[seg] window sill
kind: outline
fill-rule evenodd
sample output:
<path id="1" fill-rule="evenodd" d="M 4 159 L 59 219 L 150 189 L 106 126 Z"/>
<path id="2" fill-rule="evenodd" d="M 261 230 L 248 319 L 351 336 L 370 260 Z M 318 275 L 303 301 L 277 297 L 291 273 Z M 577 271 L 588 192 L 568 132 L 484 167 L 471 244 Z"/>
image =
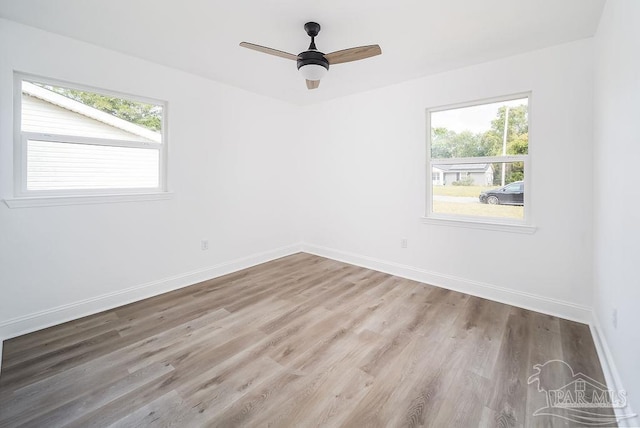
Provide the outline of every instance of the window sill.
<path id="1" fill-rule="evenodd" d="M 521 224 L 493 223 L 493 222 L 473 220 L 463 219 L 450 219 L 426 217 L 422 217 L 422 223 L 444 226 L 468 228 L 485 230 L 489 230 L 525 234 L 533 234 L 537 230 L 536 226 Z"/>
<path id="2" fill-rule="evenodd" d="M 130 194 L 81 195 L 77 196 L 60 196 L 38 197 L 26 197 L 10 198 L 4 199 L 5 204 L 10 208 L 23 208 L 36 207 L 55 206 L 78 205 L 108 203 L 135 202 L 162 200 L 167 200 L 173 198 L 173 193 L 169 192 L 162 192 L 158 193 Z"/>

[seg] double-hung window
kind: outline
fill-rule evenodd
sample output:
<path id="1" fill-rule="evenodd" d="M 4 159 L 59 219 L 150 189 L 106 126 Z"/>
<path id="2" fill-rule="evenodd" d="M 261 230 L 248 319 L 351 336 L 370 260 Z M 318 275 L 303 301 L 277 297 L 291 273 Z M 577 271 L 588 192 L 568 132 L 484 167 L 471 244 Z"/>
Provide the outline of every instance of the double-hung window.
<path id="1" fill-rule="evenodd" d="M 427 114 L 428 135 L 427 140 L 427 189 L 426 222 L 484 226 L 503 225 L 517 231 L 532 232 L 531 222 L 528 178 L 530 174 L 529 151 L 529 93 L 471 103 L 428 109 Z"/>
<path id="2" fill-rule="evenodd" d="M 166 159 L 165 118 L 166 106 L 164 102 L 80 87 L 46 79 L 16 74 L 15 108 L 16 128 L 14 191 L 16 199 L 77 198 L 84 196 L 94 198 L 111 195 L 145 195 L 166 193 Z"/>

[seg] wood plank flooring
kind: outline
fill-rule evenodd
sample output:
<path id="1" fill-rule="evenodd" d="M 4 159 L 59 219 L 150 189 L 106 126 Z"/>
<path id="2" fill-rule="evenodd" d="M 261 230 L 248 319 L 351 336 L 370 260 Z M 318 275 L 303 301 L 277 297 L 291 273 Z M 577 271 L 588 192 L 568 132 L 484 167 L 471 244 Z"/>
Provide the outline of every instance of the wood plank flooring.
<path id="1" fill-rule="evenodd" d="M 571 422 L 555 416 L 533 416 L 534 411 L 545 406 L 545 394 L 527 381 L 535 365 L 555 359 L 567 361 L 576 371 L 605 383 L 588 326 L 311 255 L 300 253 L 193 286 L 6 341 L 0 383 L 0 426 L 69 427 L 213 426 L 332 427 L 377 427 L 576 426 Z M 572 381 L 568 373 L 560 371 L 553 378 L 561 384 Z"/>

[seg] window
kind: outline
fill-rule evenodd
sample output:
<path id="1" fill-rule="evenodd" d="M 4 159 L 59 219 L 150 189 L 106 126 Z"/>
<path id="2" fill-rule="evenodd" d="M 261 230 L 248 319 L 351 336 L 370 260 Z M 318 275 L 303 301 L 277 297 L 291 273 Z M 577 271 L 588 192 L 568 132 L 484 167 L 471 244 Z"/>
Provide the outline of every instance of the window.
<path id="1" fill-rule="evenodd" d="M 145 100 L 133 96 L 110 93 L 23 75 L 16 75 L 16 124 L 15 197 L 38 197 L 93 196 L 123 194 L 145 194 L 166 192 L 166 177 L 165 104 L 159 101 Z"/>
<path id="2" fill-rule="evenodd" d="M 530 222 L 528 197 L 524 191 L 528 177 L 529 151 L 529 94 L 489 100 L 482 102 L 436 108 L 427 110 L 428 133 L 427 144 L 428 169 L 427 176 L 433 178 L 427 184 L 427 219 L 490 224 L 526 225 Z"/>
<path id="3" fill-rule="evenodd" d="M 514 183 L 505 187 L 505 192 L 510 193 L 522 193 L 523 191 L 523 185 L 520 181 L 520 183 Z"/>

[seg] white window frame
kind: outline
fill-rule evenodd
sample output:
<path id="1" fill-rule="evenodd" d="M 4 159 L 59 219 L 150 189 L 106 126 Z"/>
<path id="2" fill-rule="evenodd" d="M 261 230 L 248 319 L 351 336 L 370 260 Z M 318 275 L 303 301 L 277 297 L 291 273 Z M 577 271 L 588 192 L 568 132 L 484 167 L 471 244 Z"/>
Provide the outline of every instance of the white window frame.
<path id="1" fill-rule="evenodd" d="M 437 165 L 464 164 L 524 162 L 524 186 L 526 190 L 524 196 L 524 219 L 455 215 L 433 212 L 433 183 L 431 179 L 424 180 L 426 188 L 425 214 L 422 218 L 423 223 L 445 226 L 450 226 L 531 234 L 536 231 L 533 221 L 531 198 L 532 192 L 531 179 L 532 175 L 531 162 L 531 146 L 528 147 L 528 155 L 513 155 L 481 157 L 431 159 L 431 113 L 519 99 L 528 97 L 529 141 L 531 143 L 532 92 L 526 92 L 514 94 L 477 100 L 468 102 L 445 105 L 426 109 L 426 169 L 427 177 L 431 177 L 432 168 Z"/>
<path id="2" fill-rule="evenodd" d="M 13 198 L 6 198 L 5 203 L 11 208 L 18 208 L 36 206 L 70 205 L 75 204 L 122 202 L 169 199 L 172 194 L 168 191 L 167 160 L 168 147 L 167 136 L 167 102 L 159 100 L 49 78 L 20 72 L 14 72 L 14 174 Z M 95 138 L 59 134 L 22 131 L 22 81 L 34 82 L 131 100 L 162 107 L 161 132 L 161 143 Z M 27 147 L 28 141 L 40 141 L 148 149 L 158 150 L 159 157 L 158 186 L 153 188 L 125 188 L 81 189 L 27 190 Z"/>

